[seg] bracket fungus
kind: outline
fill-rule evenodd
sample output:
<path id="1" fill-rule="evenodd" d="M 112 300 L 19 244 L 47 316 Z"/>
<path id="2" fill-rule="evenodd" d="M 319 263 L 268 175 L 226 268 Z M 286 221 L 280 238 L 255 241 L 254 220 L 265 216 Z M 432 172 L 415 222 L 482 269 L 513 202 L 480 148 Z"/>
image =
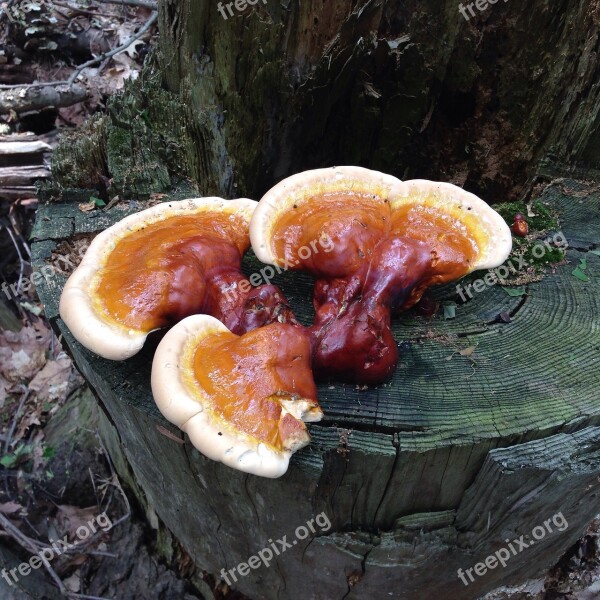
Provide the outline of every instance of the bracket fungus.
<path id="1" fill-rule="evenodd" d="M 60 314 L 76 339 L 89 349 L 108 359 L 121 360 L 136 354 L 151 331 L 171 325 L 192 314 L 202 313 L 214 315 L 236 333 L 242 333 L 277 320 L 294 320 L 284 298 L 276 286 L 241 286 L 247 281 L 241 272 L 241 258 L 249 246 L 249 222 L 257 203 L 249 198 L 229 201 L 219 198 L 200 198 L 160 204 L 125 218 L 95 237 L 80 264 L 66 283 L 60 302 Z M 236 289 L 233 294 L 226 291 Z"/>
<path id="2" fill-rule="evenodd" d="M 316 316 L 310 331 L 313 355 L 313 369 L 316 375 L 370 384 L 384 381 L 392 374 L 398 359 L 397 346 L 391 332 L 391 313 L 415 305 L 429 286 L 458 279 L 477 269 L 492 268 L 505 262 L 511 248 L 511 232 L 501 216 L 481 199 L 451 184 L 417 180 L 403 182 L 389 175 L 358 167 L 337 167 L 304 172 L 283 180 L 264 195 L 254 213 L 250 227 L 251 242 L 255 253 L 262 262 L 309 272 L 316 278 L 313 300 Z M 332 251 L 300 255 L 298 250 L 324 238 L 330 240 Z"/>
<path id="3" fill-rule="evenodd" d="M 153 361 L 151 382 L 154 399 L 162 414 L 188 434 L 192 443 L 207 457 L 248 473 L 275 478 L 286 472 L 291 455 L 311 440 L 303 422 L 319 421 L 323 415 L 316 399 L 317 393 L 310 366 L 310 344 L 307 334 L 290 324 L 273 323 L 238 337 L 214 317 L 194 314 L 173 327 L 160 342 Z"/>
<path id="4" fill-rule="evenodd" d="M 206 456 L 240 470 L 267 477 L 280 477 L 287 469 L 291 455 L 310 441 L 305 423 L 322 419 L 313 376 L 376 384 L 390 377 L 398 360 L 398 349 L 391 330 L 391 314 L 415 305 L 429 286 L 456 280 L 475 270 L 502 265 L 511 250 L 511 231 L 501 217 L 481 199 L 453 185 L 422 180 L 401 181 L 389 175 L 358 167 L 338 167 L 304 172 L 285 179 L 266 193 L 262 200 L 206 198 L 163 203 L 126 218 L 98 235 L 65 286 L 59 312 L 75 337 L 87 348 L 111 360 L 125 359 L 140 350 L 150 331 L 173 325 L 158 345 L 153 361 L 151 381 L 154 400 L 164 416 L 188 434 L 192 444 Z M 251 244 L 257 257 L 266 264 L 310 272 L 316 279 L 313 296 L 315 319 L 310 328 L 299 325 L 279 288 L 270 284 L 253 287 L 241 272 L 241 258 Z"/>

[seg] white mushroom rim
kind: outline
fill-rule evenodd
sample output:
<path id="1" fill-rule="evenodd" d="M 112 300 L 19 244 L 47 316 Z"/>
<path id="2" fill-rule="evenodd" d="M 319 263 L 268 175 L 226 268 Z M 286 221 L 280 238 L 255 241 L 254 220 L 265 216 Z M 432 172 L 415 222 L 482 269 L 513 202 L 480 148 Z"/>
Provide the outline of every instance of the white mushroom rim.
<path id="1" fill-rule="evenodd" d="M 448 220 L 449 224 L 462 229 L 468 237 L 472 238 L 478 250 L 476 260 L 470 265 L 469 272 L 497 267 L 507 259 L 512 249 L 512 237 L 510 229 L 500 214 L 479 197 L 459 187 L 449 183 L 417 179 L 404 181 L 400 193 L 390 200 L 392 213 L 403 205 L 414 205 L 425 211 L 434 210 Z"/>
<path id="2" fill-rule="evenodd" d="M 281 181 L 268 191 L 260 200 L 252 218 L 250 226 L 250 237 L 253 250 L 259 260 L 266 264 L 283 265 L 283 258 L 275 255 L 272 245 L 275 226 L 282 214 L 289 212 L 296 203 L 327 192 L 342 192 L 349 191 L 372 194 L 391 200 L 402 193 L 402 182 L 393 176 L 380 172 L 356 166 L 341 166 L 306 171 L 291 176 Z"/>
<path id="3" fill-rule="evenodd" d="M 375 194 L 389 201 L 392 213 L 403 205 L 414 204 L 425 210 L 433 210 L 448 221 L 448 226 L 463 230 L 477 248 L 477 257 L 468 271 L 493 268 L 503 263 L 509 255 L 512 247 L 512 239 L 510 229 L 502 217 L 481 198 L 450 183 L 421 180 L 402 181 L 387 174 L 359 167 L 342 166 L 302 172 L 284 179 L 268 191 L 259 202 L 250 223 L 250 236 L 252 247 L 258 259 L 267 264 L 281 265 L 284 258 L 276 255 L 273 246 L 276 225 L 283 214 L 289 211 L 298 203 L 327 192 L 356 191 Z"/>
<path id="4" fill-rule="evenodd" d="M 140 351 L 150 331 L 143 331 L 121 326 L 98 309 L 98 303 L 93 301 L 102 269 L 109 259 L 118 242 L 126 237 L 139 231 L 147 226 L 173 217 L 191 215 L 206 212 L 218 212 L 241 216 L 248 224 L 257 205 L 256 201 L 248 199 L 227 200 L 215 197 L 207 197 L 162 203 L 125 218 L 97 235 L 90 245 L 81 263 L 68 280 L 61 295 L 59 313 L 75 338 L 88 349 L 105 358 L 113 360 L 121 360 L 131 357 Z"/>
<path id="5" fill-rule="evenodd" d="M 291 456 L 298 448 L 280 451 L 247 434 L 219 416 L 215 409 L 210 397 L 193 375 L 193 358 L 198 342 L 211 334 L 229 332 L 228 328 L 215 318 L 207 315 L 194 315 L 184 319 L 169 330 L 158 346 L 152 363 L 151 386 L 155 403 L 165 418 L 188 434 L 191 442 L 202 454 L 229 467 L 256 475 L 271 478 L 278 478 L 287 471 Z M 294 402 L 293 408 L 282 403 L 282 414 L 287 413 L 300 420 L 311 421 L 321 420 L 322 414 L 314 414 L 314 402 Z"/>

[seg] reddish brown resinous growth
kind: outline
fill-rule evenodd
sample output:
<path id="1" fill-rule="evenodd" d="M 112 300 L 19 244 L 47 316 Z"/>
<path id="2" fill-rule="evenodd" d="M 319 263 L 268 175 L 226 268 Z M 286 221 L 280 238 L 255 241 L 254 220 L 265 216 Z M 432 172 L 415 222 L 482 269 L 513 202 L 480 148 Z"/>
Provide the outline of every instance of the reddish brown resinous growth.
<path id="1" fill-rule="evenodd" d="M 398 358 L 397 345 L 391 330 L 391 311 L 402 309 L 413 289 L 426 280 L 432 262 L 431 252 L 420 242 L 403 237 L 393 236 L 377 240 L 372 250 L 354 274 L 347 277 L 330 280 L 321 279 L 316 282 L 313 301 L 316 313 L 315 321 L 310 330 L 313 347 L 313 370 L 317 377 L 331 377 L 368 384 L 383 382 L 393 374 Z"/>
<path id="2" fill-rule="evenodd" d="M 143 236 L 128 236 L 117 243 L 111 254 L 111 260 L 102 271 L 98 285 L 98 294 L 107 313 L 124 325 L 149 331 L 171 325 L 192 314 L 208 314 L 220 320 L 234 333 L 239 335 L 267 324 L 278 321 L 295 322 L 283 295 L 276 286 L 268 285 L 253 288 L 241 271 L 241 258 L 250 243 L 232 234 L 229 240 L 212 232 L 219 215 L 210 215 L 211 223 L 202 223 L 201 215 L 197 216 L 183 217 L 147 226 Z"/>
<path id="3" fill-rule="evenodd" d="M 526 237 L 529 231 L 529 227 L 527 222 L 524 217 L 522 213 L 517 213 L 514 217 L 514 221 L 512 227 L 511 225 L 511 230 L 513 234 L 519 237 Z"/>
<path id="4" fill-rule="evenodd" d="M 459 279 L 476 268 L 487 268 L 501 264 L 510 251 L 511 235 L 502 218 L 480 199 L 453 185 L 419 180 L 404 182 L 385 174 L 356 167 L 336 167 L 305 172 L 288 178 L 273 188 L 261 199 L 250 224 L 252 246 L 259 260 L 273 265 L 291 264 L 293 269 L 307 271 L 316 278 L 313 300 L 316 316 L 309 330 L 312 344 L 313 370 L 316 376 L 367 384 L 381 383 L 392 375 L 398 359 L 398 349 L 391 330 L 391 313 L 414 306 L 429 286 Z M 327 241 L 327 252 L 308 252 L 323 240 Z"/>

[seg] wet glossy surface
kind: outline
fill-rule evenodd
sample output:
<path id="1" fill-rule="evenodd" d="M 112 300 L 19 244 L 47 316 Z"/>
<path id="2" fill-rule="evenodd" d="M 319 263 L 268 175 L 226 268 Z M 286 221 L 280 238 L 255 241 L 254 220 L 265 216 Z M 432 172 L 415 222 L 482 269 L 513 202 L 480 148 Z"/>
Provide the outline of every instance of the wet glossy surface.
<path id="1" fill-rule="evenodd" d="M 189 315 L 201 313 L 215 316 L 236 333 L 241 333 L 280 319 L 288 320 L 287 303 L 275 286 L 252 287 L 241 273 L 241 256 L 249 246 L 248 225 L 244 220 L 234 215 L 206 213 L 176 217 L 150 225 L 120 240 L 110 255 L 108 263 L 100 272 L 95 293 L 99 308 L 119 324 L 136 330 L 149 331 L 175 323 Z"/>
<path id="2" fill-rule="evenodd" d="M 325 194 L 318 198 L 313 198 L 300 204 L 279 219 L 274 229 L 273 246 L 277 256 L 285 257 L 286 261 L 297 269 L 308 270 L 316 276 L 327 277 L 344 277 L 351 274 L 372 254 L 373 248 L 378 239 L 389 231 L 390 223 L 390 208 L 387 200 L 375 195 L 348 193 Z M 305 247 L 305 251 L 298 250 Z"/>
<path id="3" fill-rule="evenodd" d="M 285 448 L 299 438 L 308 437 L 304 425 L 295 418 L 283 415 L 281 400 L 291 400 L 296 394 L 299 398 L 316 399 L 316 390 L 310 364 L 311 351 L 308 336 L 302 329 L 291 325 L 275 323 L 250 332 L 241 337 L 228 332 L 212 334 L 203 339 L 195 349 L 194 362 L 194 374 L 199 385 L 210 395 L 217 413 L 224 419 L 239 429 L 277 449 Z"/>
<path id="4" fill-rule="evenodd" d="M 280 219 L 277 224 L 273 244 L 278 256 L 284 256 L 289 263 L 297 259 L 296 267 L 308 271 L 317 277 L 313 299 L 316 315 L 314 324 L 309 328 L 313 350 L 313 366 L 316 376 L 373 384 L 390 378 L 398 359 L 398 350 L 390 328 L 391 312 L 407 308 L 418 302 L 425 290 L 431 285 L 458 279 L 468 272 L 477 255 L 477 247 L 465 226 L 448 215 L 442 215 L 438 209 L 417 204 L 401 206 L 392 212 L 386 199 L 362 194 L 336 194 L 336 196 L 313 197 Z M 299 247 L 318 248 L 315 242 L 326 238 L 329 243 L 328 251 L 312 252 L 307 259 L 297 260 Z"/>

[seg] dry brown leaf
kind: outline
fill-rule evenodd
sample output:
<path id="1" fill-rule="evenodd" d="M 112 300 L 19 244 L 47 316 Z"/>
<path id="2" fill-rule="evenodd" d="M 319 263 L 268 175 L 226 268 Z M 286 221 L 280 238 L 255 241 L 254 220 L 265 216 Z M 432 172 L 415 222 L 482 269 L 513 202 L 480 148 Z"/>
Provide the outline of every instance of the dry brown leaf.
<path id="1" fill-rule="evenodd" d="M 41 404 L 39 407 L 35 407 L 34 410 L 26 410 L 25 414 L 19 421 L 18 425 L 11 441 L 13 445 L 24 437 L 28 430 L 33 425 L 41 425 L 40 419 L 42 408 Z"/>
<path id="2" fill-rule="evenodd" d="M 29 384 L 29 389 L 35 392 L 40 400 L 63 400 L 67 395 L 69 388 L 69 382 L 72 366 L 71 359 L 65 356 L 64 357 L 48 361 L 42 370 L 38 372 Z"/>
<path id="3" fill-rule="evenodd" d="M 476 350 L 476 346 L 471 346 L 459 351 L 459 354 L 462 356 L 470 357 L 474 352 Z"/>
<path id="4" fill-rule="evenodd" d="M 79 527 L 84 526 L 89 529 L 88 523 L 93 520 L 100 511 L 98 506 L 92 506 L 84 508 L 68 505 L 59 505 L 56 517 L 60 530 L 66 533 L 72 541 L 78 540 L 76 532 Z"/>
<path id="5" fill-rule="evenodd" d="M 36 472 L 46 461 L 43 456 L 44 448 L 42 442 L 44 438 L 43 430 L 39 429 L 35 434 L 31 442 L 33 446 L 32 455 L 32 459 L 33 463 L 32 468 L 33 472 Z"/>
<path id="6" fill-rule="evenodd" d="M 0 409 L 4 406 L 6 399 L 8 396 L 9 389 L 10 389 L 12 384 L 5 379 L 1 374 L 0 376 Z"/>
<path id="7" fill-rule="evenodd" d="M 94 210 L 95 206 L 96 206 L 94 202 L 91 202 L 87 203 L 80 203 L 78 206 L 79 210 L 83 212 L 89 212 Z"/>
<path id="8" fill-rule="evenodd" d="M 31 379 L 46 363 L 46 353 L 49 349 L 51 336 L 50 331 L 30 326 L 22 328 L 19 332 L 5 331 L 0 332 L 0 375 L 10 382 L 20 382 Z"/>
<path id="9" fill-rule="evenodd" d="M 13 501 L 10 501 L 5 503 L 0 503 L 0 513 L 7 514 L 12 514 L 24 508 L 23 506 Z"/>

